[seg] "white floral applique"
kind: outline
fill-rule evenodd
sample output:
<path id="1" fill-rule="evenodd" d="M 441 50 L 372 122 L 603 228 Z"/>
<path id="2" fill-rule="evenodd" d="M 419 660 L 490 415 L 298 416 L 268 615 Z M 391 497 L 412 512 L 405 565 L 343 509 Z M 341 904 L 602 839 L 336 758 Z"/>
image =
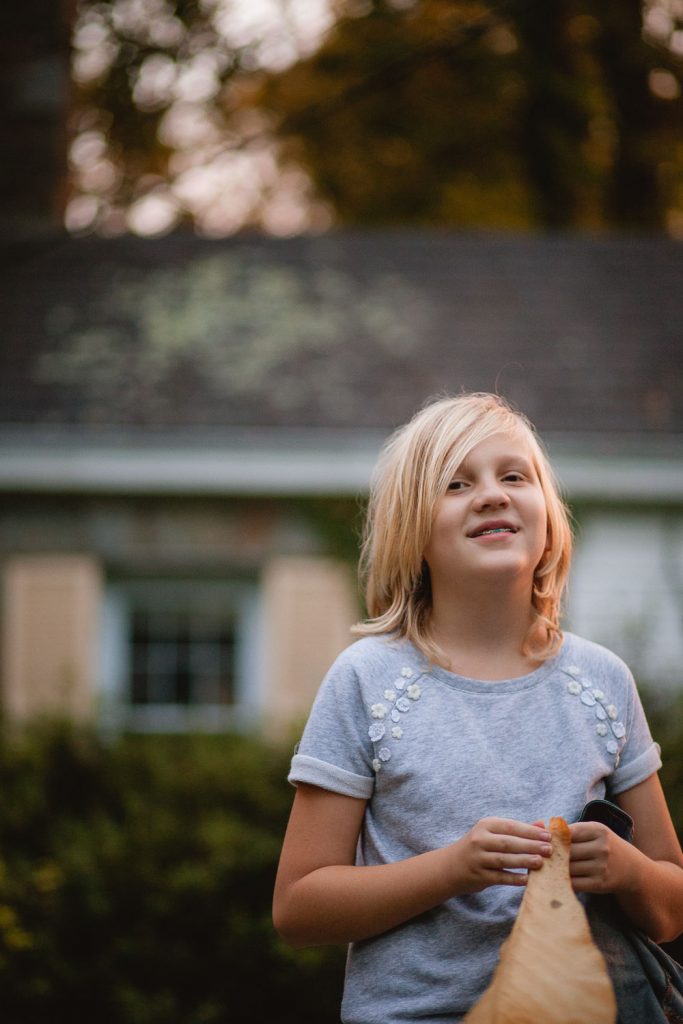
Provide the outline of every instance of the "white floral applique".
<path id="1" fill-rule="evenodd" d="M 578 696 L 582 704 L 592 709 L 597 721 L 595 729 L 597 735 L 606 739 L 605 747 L 609 754 L 615 757 L 615 769 L 618 765 L 622 746 L 618 741 L 623 739 L 625 743 L 626 731 L 625 725 L 620 721 L 617 707 L 613 704 L 606 704 L 606 695 L 601 689 L 594 687 L 590 680 L 586 678 L 579 667 L 573 665 L 564 669 L 571 678 L 566 687 L 568 693 L 574 696 Z"/>
<path id="2" fill-rule="evenodd" d="M 404 717 L 423 696 L 423 690 L 417 681 L 423 673 L 408 666 L 403 666 L 394 681 L 382 691 L 383 700 L 369 706 L 372 720 L 367 733 L 374 744 L 384 743 L 376 751 L 371 765 L 376 773 L 391 760 L 395 753 L 387 742 L 399 742 L 405 735 L 403 724 Z M 386 727 L 384 721 L 387 717 L 393 725 Z"/>

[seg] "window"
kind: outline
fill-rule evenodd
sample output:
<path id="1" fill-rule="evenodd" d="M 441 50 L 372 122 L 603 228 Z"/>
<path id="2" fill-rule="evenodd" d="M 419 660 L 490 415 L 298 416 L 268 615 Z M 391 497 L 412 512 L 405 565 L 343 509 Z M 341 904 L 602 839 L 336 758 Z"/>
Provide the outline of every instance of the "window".
<path id="1" fill-rule="evenodd" d="M 131 705 L 163 704 L 194 705 L 200 704 L 231 705 L 235 700 L 235 617 L 228 608 L 224 612 L 156 611 L 146 609 L 133 611 L 131 629 L 132 673 L 130 695 Z"/>
<path id="2" fill-rule="evenodd" d="M 105 602 L 102 650 L 102 717 L 105 724 L 135 731 L 214 731 L 241 726 L 251 721 L 258 706 L 257 603 L 255 586 L 239 582 L 165 580 L 122 581 L 109 587 Z"/>

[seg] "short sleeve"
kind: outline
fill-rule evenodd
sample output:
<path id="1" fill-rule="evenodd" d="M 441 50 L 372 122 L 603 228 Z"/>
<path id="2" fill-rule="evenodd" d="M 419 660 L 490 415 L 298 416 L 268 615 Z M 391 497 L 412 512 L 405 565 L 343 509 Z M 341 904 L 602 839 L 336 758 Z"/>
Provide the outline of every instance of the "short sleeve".
<path id="1" fill-rule="evenodd" d="M 643 707 L 632 674 L 624 665 L 627 689 L 626 698 L 626 738 L 622 748 L 620 760 L 608 783 L 608 791 L 614 797 L 643 781 L 660 769 L 662 765 L 660 746 L 653 741 Z"/>
<path id="2" fill-rule="evenodd" d="M 300 743 L 292 761 L 288 780 L 295 785 L 301 781 L 344 795 L 365 799 L 371 796 L 374 789 L 373 754 L 368 732 L 368 720 L 357 674 L 348 652 L 343 652 L 334 664 L 323 681 L 313 706 Z"/>

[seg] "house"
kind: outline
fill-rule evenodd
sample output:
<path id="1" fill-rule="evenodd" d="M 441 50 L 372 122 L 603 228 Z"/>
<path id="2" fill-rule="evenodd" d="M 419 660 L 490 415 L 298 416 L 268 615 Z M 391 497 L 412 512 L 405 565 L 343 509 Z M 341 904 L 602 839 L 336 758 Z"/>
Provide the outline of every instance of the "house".
<path id="1" fill-rule="evenodd" d="M 2 572 L 2 706 L 11 720 L 57 709 L 116 728 L 163 730 L 242 728 L 259 724 L 275 730 L 304 715 L 328 663 L 345 644 L 361 608 L 353 574 L 363 498 L 381 441 L 429 397 L 445 391 L 498 390 L 527 412 L 545 439 L 577 520 L 577 552 L 567 608 L 567 625 L 618 650 L 647 685 L 681 686 L 683 591 L 683 245 L 665 238 L 467 235 L 443 232 L 346 232 L 284 240 L 247 236 L 212 242 L 182 233 L 156 240 L 49 237 L 6 247 L 0 294 L 3 339 L 0 354 L 0 568 Z"/>

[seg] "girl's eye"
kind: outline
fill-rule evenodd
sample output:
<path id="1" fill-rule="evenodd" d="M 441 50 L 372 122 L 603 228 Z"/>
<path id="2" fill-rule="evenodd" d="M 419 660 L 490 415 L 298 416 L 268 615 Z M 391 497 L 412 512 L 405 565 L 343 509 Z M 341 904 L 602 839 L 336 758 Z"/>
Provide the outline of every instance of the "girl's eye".
<path id="1" fill-rule="evenodd" d="M 514 471 L 506 474 L 503 479 L 507 481 L 518 482 L 523 480 L 523 475 L 518 472 Z"/>
<path id="2" fill-rule="evenodd" d="M 454 480 L 449 483 L 448 488 L 449 491 L 459 491 L 465 488 L 465 482 L 461 480 Z"/>

